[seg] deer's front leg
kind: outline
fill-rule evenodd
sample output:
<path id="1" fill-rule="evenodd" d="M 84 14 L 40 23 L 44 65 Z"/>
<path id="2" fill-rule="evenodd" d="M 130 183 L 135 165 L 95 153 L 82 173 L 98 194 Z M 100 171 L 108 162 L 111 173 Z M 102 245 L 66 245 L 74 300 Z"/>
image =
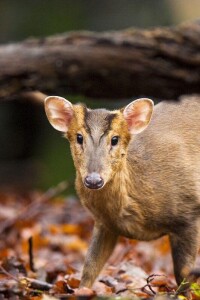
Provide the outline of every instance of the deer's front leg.
<path id="1" fill-rule="evenodd" d="M 98 275 L 107 260 L 111 254 L 114 248 L 117 241 L 118 235 L 115 234 L 110 232 L 105 228 L 103 226 L 99 225 L 96 224 L 94 228 L 93 233 L 92 240 L 87 254 L 83 270 L 82 277 L 80 285 L 80 287 L 85 287 L 89 288 L 93 285 L 94 281 Z"/>
<path id="2" fill-rule="evenodd" d="M 182 229 L 179 233 L 180 234 L 172 234 L 170 237 L 171 246 L 172 250 L 172 254 L 174 266 L 174 271 L 177 283 L 179 286 L 182 281 L 185 277 L 186 280 L 189 279 L 190 272 L 191 272 L 194 266 L 195 260 L 199 250 L 200 232 L 199 223 L 194 220 L 193 224 Z"/>

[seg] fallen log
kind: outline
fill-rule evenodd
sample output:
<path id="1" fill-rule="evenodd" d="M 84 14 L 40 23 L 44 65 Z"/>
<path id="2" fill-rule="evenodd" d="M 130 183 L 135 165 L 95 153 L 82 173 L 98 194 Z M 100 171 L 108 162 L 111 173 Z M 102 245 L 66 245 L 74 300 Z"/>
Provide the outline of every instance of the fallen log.
<path id="1" fill-rule="evenodd" d="M 77 32 L 37 39 L 29 39 L 19 43 L 4 45 L 0 45 L 0 99 L 8 100 L 14 98 L 21 93 L 29 91 L 40 91 L 45 94 L 56 94 L 60 95 L 79 94 L 89 97 L 114 99 L 145 96 L 161 99 L 176 99 L 183 94 L 200 93 L 200 22 L 194 22 L 168 28 L 158 28 L 146 30 L 134 29 L 101 33 L 87 32 Z"/>

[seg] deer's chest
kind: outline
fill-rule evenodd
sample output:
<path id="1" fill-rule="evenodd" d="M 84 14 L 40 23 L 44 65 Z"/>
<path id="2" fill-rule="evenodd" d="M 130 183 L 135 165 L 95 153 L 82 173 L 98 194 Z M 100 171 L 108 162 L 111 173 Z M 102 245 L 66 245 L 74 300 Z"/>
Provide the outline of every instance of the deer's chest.
<path id="1" fill-rule="evenodd" d="M 101 199 L 102 202 L 98 202 L 99 200 L 95 199 L 91 199 L 87 198 L 83 203 L 91 212 L 94 217 L 95 221 L 99 222 L 105 226 L 109 230 L 120 235 L 128 238 L 147 241 L 149 240 L 156 239 L 164 235 L 165 233 L 163 230 L 154 226 L 151 227 L 147 226 L 146 221 L 141 212 L 137 207 L 130 209 L 130 205 L 126 199 L 122 199 L 125 201 L 117 201 L 117 197 L 114 201 L 104 201 L 107 199 Z"/>

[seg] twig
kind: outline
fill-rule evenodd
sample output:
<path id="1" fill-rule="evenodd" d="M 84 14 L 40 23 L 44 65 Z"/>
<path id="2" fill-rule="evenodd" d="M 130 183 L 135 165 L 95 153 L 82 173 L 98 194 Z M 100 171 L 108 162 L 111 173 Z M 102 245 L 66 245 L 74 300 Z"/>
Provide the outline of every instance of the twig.
<path id="1" fill-rule="evenodd" d="M 33 240 L 32 235 L 31 237 L 29 237 L 28 242 L 29 248 L 28 246 L 29 257 L 29 261 L 30 269 L 33 273 L 34 272 L 36 271 L 34 266 L 33 251 Z"/>
<path id="2" fill-rule="evenodd" d="M 23 286 L 24 285 L 30 288 L 43 291 L 49 291 L 53 286 L 52 284 L 45 282 L 35 279 L 24 277 L 20 279 L 20 284 Z"/>
<path id="3" fill-rule="evenodd" d="M 0 266 L 0 271 L 1 273 L 6 275 L 6 276 L 10 277 L 16 281 L 19 282 L 19 279 L 13 275 L 11 274 L 7 271 L 5 269 L 1 264 Z"/>
<path id="4" fill-rule="evenodd" d="M 141 291 L 145 293 L 150 296 L 155 296 L 156 294 L 155 290 L 154 292 L 153 290 L 149 284 L 147 284 L 141 288 Z M 148 287 L 150 291 L 149 291 L 145 288 Z"/>
<path id="5" fill-rule="evenodd" d="M 48 291 L 52 288 L 53 288 L 53 285 L 49 283 L 45 282 L 39 280 L 26 277 L 24 277 L 18 278 L 11 274 L 7 271 L 5 269 L 1 264 L 0 267 L 0 272 L 11 278 L 17 282 L 21 287 L 30 288 L 35 290 Z"/>
<path id="6" fill-rule="evenodd" d="M 178 287 L 175 293 L 175 296 L 177 296 L 181 293 L 186 293 L 184 292 L 189 291 L 189 287 L 190 285 L 188 281 L 185 280 L 187 279 L 183 279 L 183 280 L 179 286 Z"/>
<path id="7" fill-rule="evenodd" d="M 69 185 L 68 182 L 65 181 L 60 183 L 55 187 L 49 189 L 35 201 L 26 206 L 22 211 L 17 214 L 14 218 L 3 221 L 0 225 L 0 234 L 4 233 L 4 232 L 10 228 L 19 220 L 27 220 L 27 219 L 36 217 L 37 215 L 41 213 L 41 209 L 43 204 L 62 192 L 67 189 Z"/>
<path id="8" fill-rule="evenodd" d="M 141 288 L 141 290 L 151 296 L 157 295 L 156 294 L 156 293 L 153 289 L 151 283 L 153 281 L 155 277 L 159 277 L 162 276 L 166 277 L 165 275 L 153 274 L 151 274 L 151 275 L 147 277 L 146 282 L 147 280 L 147 284 Z M 148 287 L 150 291 L 150 293 L 146 288 Z"/>
<path id="9" fill-rule="evenodd" d="M 44 99 L 48 96 L 47 95 L 39 91 L 30 91 L 28 92 L 22 92 L 20 95 L 21 98 L 23 99 L 32 101 L 39 104 L 43 104 L 44 103 Z"/>

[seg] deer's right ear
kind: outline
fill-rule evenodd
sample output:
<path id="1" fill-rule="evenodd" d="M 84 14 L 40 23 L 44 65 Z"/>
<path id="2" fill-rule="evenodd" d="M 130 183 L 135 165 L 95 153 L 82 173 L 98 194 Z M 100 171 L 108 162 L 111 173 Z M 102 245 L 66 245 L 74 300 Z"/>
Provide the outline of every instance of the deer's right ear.
<path id="1" fill-rule="evenodd" d="M 72 103 L 67 100 L 64 98 L 56 96 L 50 96 L 45 99 L 45 111 L 48 119 L 51 125 L 57 130 L 63 132 L 67 132 L 68 130 L 69 125 L 73 117 L 74 113 Z"/>

